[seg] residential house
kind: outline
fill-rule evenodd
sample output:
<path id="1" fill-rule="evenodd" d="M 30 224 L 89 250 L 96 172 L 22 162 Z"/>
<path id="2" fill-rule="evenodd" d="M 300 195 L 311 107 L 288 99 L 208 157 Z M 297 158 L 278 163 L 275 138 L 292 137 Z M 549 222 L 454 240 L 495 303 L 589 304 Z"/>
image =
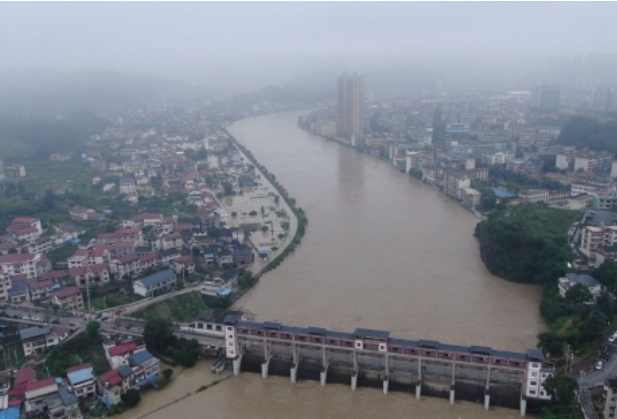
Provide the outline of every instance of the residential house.
<path id="1" fill-rule="evenodd" d="M 29 382 L 36 381 L 36 372 L 32 368 L 28 367 L 22 367 L 15 372 L 14 377 L 14 387 L 20 387 L 25 390 Z"/>
<path id="2" fill-rule="evenodd" d="M 54 346 L 60 344 L 70 336 L 71 330 L 68 328 L 60 326 L 52 328 L 50 333 L 46 337 L 48 347 Z"/>
<path id="3" fill-rule="evenodd" d="M 174 233 L 172 234 L 163 236 L 162 241 L 162 250 L 166 250 L 174 248 L 178 250 L 182 250 L 184 242 L 180 233 Z"/>
<path id="4" fill-rule="evenodd" d="M 25 411 L 29 414 L 43 414 L 47 406 L 45 403 L 45 399 L 51 395 L 58 392 L 58 387 L 55 378 L 51 377 L 40 381 L 32 381 L 28 383 L 25 394 Z"/>
<path id="5" fill-rule="evenodd" d="M 136 352 L 129 356 L 129 363 L 137 379 L 137 384 L 140 388 L 159 380 L 160 360 L 156 358 L 147 350 L 142 350 L 144 351 Z"/>
<path id="6" fill-rule="evenodd" d="M 172 262 L 171 266 L 178 275 L 182 275 L 186 269 L 186 275 L 192 275 L 195 271 L 195 264 L 191 255 L 185 255 L 177 258 Z"/>
<path id="7" fill-rule="evenodd" d="M 9 301 L 10 296 L 9 292 L 12 287 L 12 283 L 11 278 L 9 275 L 3 274 L 0 270 L 0 303 L 5 303 Z"/>
<path id="8" fill-rule="evenodd" d="M 155 268 L 159 266 L 161 262 L 159 256 L 156 252 L 153 252 L 139 256 L 139 263 L 142 271 L 152 268 Z"/>
<path id="9" fill-rule="evenodd" d="M 126 256 L 117 259 L 113 259 L 110 263 L 110 271 L 119 277 L 130 276 L 138 275 L 141 271 L 140 257 L 135 253 L 133 253 Z"/>
<path id="10" fill-rule="evenodd" d="M 254 255 L 252 249 L 248 248 L 243 248 L 237 249 L 232 252 L 233 261 L 239 265 L 245 264 L 249 264 L 253 263 L 254 259 Z"/>
<path id="11" fill-rule="evenodd" d="M 617 226 L 613 225 L 601 226 L 588 225 L 583 227 L 581 231 L 580 248 L 581 252 L 590 257 L 594 256 L 598 249 L 602 248 L 611 247 L 617 245 Z"/>
<path id="12" fill-rule="evenodd" d="M 173 289 L 176 283 L 176 273 L 172 270 L 166 270 L 141 279 L 133 281 L 133 289 L 136 294 L 144 296 L 151 296 L 156 292 Z"/>
<path id="13" fill-rule="evenodd" d="M 90 363 L 86 363 L 67 369 L 67 379 L 71 389 L 79 399 L 85 398 L 96 394 L 96 384 L 92 366 Z"/>
<path id="14" fill-rule="evenodd" d="M 65 282 L 65 281 L 70 279 L 69 275 L 68 270 L 56 270 L 45 273 L 41 276 L 41 280 L 51 280 L 55 282 L 56 283 L 60 283 Z"/>
<path id="15" fill-rule="evenodd" d="M 47 336 L 51 331 L 51 327 L 32 327 L 19 330 L 20 339 L 22 344 L 23 350 L 26 357 L 43 352 L 48 347 L 47 340 Z"/>
<path id="16" fill-rule="evenodd" d="M 234 269 L 230 269 L 225 271 L 219 275 L 212 278 L 207 278 L 204 282 L 200 289 L 200 293 L 208 295 L 215 295 L 223 290 L 227 290 L 231 291 L 237 283 L 239 272 Z"/>
<path id="17" fill-rule="evenodd" d="M 58 305 L 63 310 L 84 310 L 84 305 L 82 293 L 80 289 L 76 287 L 68 287 L 55 292 L 52 299 L 52 303 Z"/>
<path id="18" fill-rule="evenodd" d="M 119 258 L 130 254 L 135 253 L 135 249 L 138 244 L 136 241 L 120 241 L 115 244 L 108 247 L 110 253 L 110 257 L 115 258 Z"/>
<path id="19" fill-rule="evenodd" d="M 27 275 L 27 280 L 34 280 L 37 276 L 37 269 L 36 265 L 41 259 L 41 254 L 21 253 L 19 254 L 9 254 L 0 256 L 0 270 L 6 274 L 14 275 L 23 273 Z"/>
<path id="20" fill-rule="evenodd" d="M 83 416 L 79 407 L 79 398 L 66 387 L 64 386 L 58 386 L 58 393 L 53 393 L 44 400 L 47 411 L 50 418 L 77 419 L 82 419 Z"/>
<path id="21" fill-rule="evenodd" d="M 121 194 L 125 194 L 134 193 L 136 192 L 136 183 L 134 179 L 128 178 L 122 178 L 119 182 L 119 189 Z"/>
<path id="22" fill-rule="evenodd" d="M 229 250 L 221 250 L 216 256 L 217 264 L 221 267 L 225 266 L 234 262 L 232 252 Z"/>
<path id="23" fill-rule="evenodd" d="M 28 243 L 27 248 L 29 253 L 34 253 L 44 254 L 50 252 L 53 248 L 53 241 L 50 237 L 46 236 L 42 236 Z"/>
<path id="24" fill-rule="evenodd" d="M 51 260 L 47 258 L 41 258 L 36 262 L 35 266 L 36 272 L 36 276 L 39 277 L 46 273 L 51 271 L 52 269 Z"/>
<path id="25" fill-rule="evenodd" d="M 19 303 L 30 302 L 30 294 L 27 281 L 17 281 L 13 282 L 11 287 L 9 290 L 9 298 L 12 304 Z"/>
<path id="26" fill-rule="evenodd" d="M 134 353 L 146 350 L 145 345 L 140 341 L 134 340 L 117 342 L 112 340 L 112 341 L 104 343 L 104 346 L 106 357 L 111 367 L 115 369 L 123 365 L 129 365 L 129 357 Z"/>
<path id="27" fill-rule="evenodd" d="M 82 222 L 98 222 L 103 221 L 105 217 L 101 214 L 92 209 L 84 207 L 79 206 L 75 206 L 70 209 L 69 216 L 73 221 Z"/>
<path id="28" fill-rule="evenodd" d="M 587 287 L 593 296 L 594 300 L 601 294 L 603 288 L 601 283 L 597 280 L 591 276 L 586 274 L 566 273 L 566 277 L 559 278 L 559 284 L 558 284 L 560 295 L 565 298 L 567 291 L 575 285 L 577 284 L 581 284 Z"/>
<path id="29" fill-rule="evenodd" d="M 90 249 L 78 249 L 73 253 L 74 254 L 67 259 L 67 265 L 69 269 L 73 268 L 82 267 L 88 265 L 88 262 L 90 253 Z"/>
<path id="30" fill-rule="evenodd" d="M 55 284 L 53 280 L 50 279 L 29 283 L 30 296 L 32 301 L 43 300 L 51 297 L 54 290 L 60 287 L 59 285 Z"/>
<path id="31" fill-rule="evenodd" d="M 108 406 L 114 405 L 120 403 L 121 399 L 121 396 L 125 391 L 122 377 L 117 369 L 113 369 L 97 377 L 97 382 L 98 392 L 104 403 Z"/>
<path id="32" fill-rule="evenodd" d="M 100 284 L 107 283 L 110 279 L 109 265 L 105 263 L 95 264 L 72 268 L 68 269 L 69 277 L 79 286 L 85 286 L 93 283 L 96 284 Z"/>
<path id="33" fill-rule="evenodd" d="M 13 219 L 10 226 L 6 228 L 6 232 L 13 233 L 24 228 L 35 228 L 38 232 L 40 236 L 43 233 L 41 221 L 39 218 L 31 217 L 18 217 Z"/>
<path id="34" fill-rule="evenodd" d="M 172 261 L 181 256 L 179 251 L 177 249 L 174 248 L 165 250 L 159 252 L 160 264 L 169 266 L 170 265 Z"/>

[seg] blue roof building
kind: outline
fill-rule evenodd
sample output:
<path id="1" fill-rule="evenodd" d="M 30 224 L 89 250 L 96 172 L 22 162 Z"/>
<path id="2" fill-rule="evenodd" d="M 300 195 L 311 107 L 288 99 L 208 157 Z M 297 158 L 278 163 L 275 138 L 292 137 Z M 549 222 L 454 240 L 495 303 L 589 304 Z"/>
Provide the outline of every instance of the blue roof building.
<path id="1" fill-rule="evenodd" d="M 169 269 L 135 281 L 133 283 L 133 289 L 136 294 L 144 296 L 152 296 L 155 292 L 169 290 L 175 286 L 176 282 L 176 274 L 174 271 Z"/>

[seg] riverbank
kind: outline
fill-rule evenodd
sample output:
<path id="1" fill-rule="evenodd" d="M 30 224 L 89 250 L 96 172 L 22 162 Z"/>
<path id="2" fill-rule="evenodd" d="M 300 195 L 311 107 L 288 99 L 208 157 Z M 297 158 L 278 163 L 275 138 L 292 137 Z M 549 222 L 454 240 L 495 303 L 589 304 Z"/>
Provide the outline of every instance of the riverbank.
<path id="1" fill-rule="evenodd" d="M 287 255 L 294 251 L 297 245 L 299 245 L 304 235 L 308 220 L 306 214 L 302 208 L 296 206 L 296 200 L 290 197 L 287 191 L 276 179 L 275 175 L 271 173 L 257 161 L 249 150 L 241 144 L 225 128 L 225 132 L 239 150 L 256 168 L 268 184 L 279 193 L 288 209 L 293 215 L 292 219 L 294 223 L 290 225 L 291 240 L 285 239 L 284 247 L 277 249 L 277 253 L 273 259 L 262 269 L 256 274 L 258 276 L 270 270 L 277 268 L 283 261 Z"/>

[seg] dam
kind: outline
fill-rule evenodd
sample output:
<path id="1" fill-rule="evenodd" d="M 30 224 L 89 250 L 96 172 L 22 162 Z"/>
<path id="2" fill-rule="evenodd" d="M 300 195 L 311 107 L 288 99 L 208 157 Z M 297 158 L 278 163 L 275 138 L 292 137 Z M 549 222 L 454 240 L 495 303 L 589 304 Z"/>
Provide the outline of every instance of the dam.
<path id="1" fill-rule="evenodd" d="M 542 351 L 530 349 L 523 353 L 498 350 L 483 346 L 458 346 L 431 340 L 409 340 L 390 337 L 390 332 L 358 328 L 352 333 L 333 331 L 317 327 L 299 327 L 283 325 L 277 322 L 248 322 L 238 315 L 227 315 L 222 324 L 226 357 L 231 361 L 234 374 L 239 375 L 242 371 L 260 373 L 264 379 L 270 374 L 289 376 L 292 383 L 305 379 L 318 380 L 324 387 L 330 382 L 349 384 L 353 392 L 360 386 L 381 388 L 385 395 L 390 391 L 412 392 L 418 400 L 422 395 L 446 398 L 453 405 L 457 398 L 480 403 L 488 410 L 491 404 L 520 410 L 521 416 L 525 416 L 527 399 L 551 400 L 551 396 L 544 389 L 544 381 L 555 374 L 554 366 L 546 363 Z"/>

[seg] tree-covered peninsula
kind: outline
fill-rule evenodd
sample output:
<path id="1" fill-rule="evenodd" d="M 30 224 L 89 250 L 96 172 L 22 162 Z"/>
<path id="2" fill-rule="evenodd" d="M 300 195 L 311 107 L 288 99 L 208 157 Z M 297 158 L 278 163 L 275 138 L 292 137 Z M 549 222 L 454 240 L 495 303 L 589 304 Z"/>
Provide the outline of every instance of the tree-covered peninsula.
<path id="1" fill-rule="evenodd" d="M 488 219 L 478 224 L 474 232 L 480 243 L 481 257 L 490 272 L 495 275 L 511 281 L 545 285 L 556 282 L 565 272 L 568 262 L 574 258 L 568 245 L 567 236 L 568 227 L 579 218 L 578 212 L 552 209 L 540 204 L 505 205 L 501 204 L 489 213 Z"/>

